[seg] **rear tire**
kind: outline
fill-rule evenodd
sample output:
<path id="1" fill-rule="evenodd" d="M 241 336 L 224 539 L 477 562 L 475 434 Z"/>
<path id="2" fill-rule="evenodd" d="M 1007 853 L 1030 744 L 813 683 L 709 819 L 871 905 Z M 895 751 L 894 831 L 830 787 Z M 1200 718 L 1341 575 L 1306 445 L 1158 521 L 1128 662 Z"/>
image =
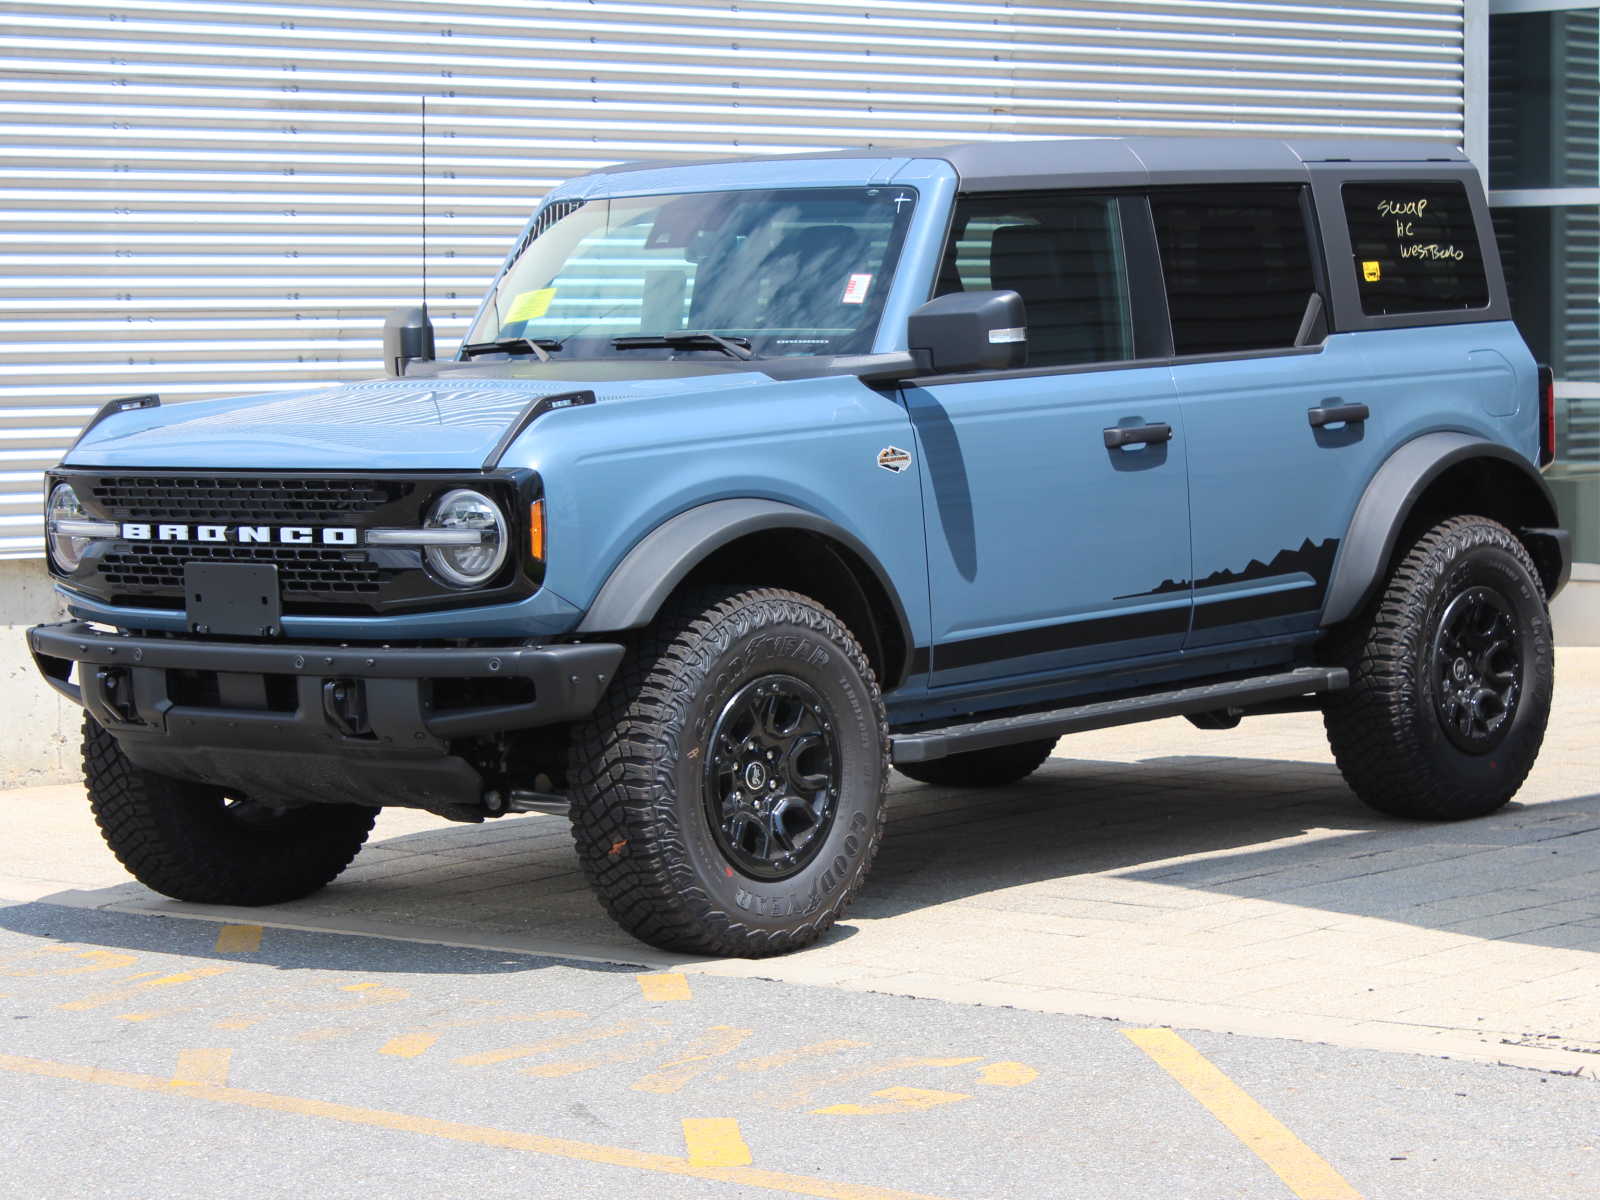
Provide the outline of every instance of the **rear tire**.
<path id="1" fill-rule="evenodd" d="M 930 785 L 969 788 L 1005 786 L 1018 782 L 1032 774 L 1048 760 L 1058 739 L 1044 739 L 955 754 L 931 761 L 896 764 L 895 769 L 911 779 Z"/>
<path id="2" fill-rule="evenodd" d="M 92 812 L 106 842 L 122 865 L 142 884 L 179 901 L 256 907 L 297 899 L 317 891 L 338 876 L 359 851 L 378 816 L 378 809 L 352 805 L 311 805 L 282 811 L 247 800 L 230 800 L 219 788 L 170 778 L 135 766 L 124 754 L 114 737 L 86 714 L 83 733 L 83 762 Z"/>
<path id="3" fill-rule="evenodd" d="M 1522 785 L 1537 756 L 1549 716 L 1553 687 L 1553 650 L 1547 601 L 1536 570 L 1523 545 L 1502 525 L 1482 517 L 1465 516 L 1448 519 L 1424 533 L 1397 564 L 1374 608 L 1330 647 L 1334 662 L 1351 670 L 1351 687 L 1328 697 L 1323 718 L 1336 762 L 1349 785 L 1367 805 L 1392 816 L 1445 821 L 1480 816 L 1502 807 Z"/>
<path id="4" fill-rule="evenodd" d="M 833 614 L 808 598 L 789 591 L 725 589 L 688 598 L 663 613 L 630 654 L 592 718 L 573 731 L 569 764 L 573 833 L 582 867 L 610 916 L 634 937 L 663 949 L 711 955 L 758 957 L 788 952 L 814 942 L 841 916 L 864 882 L 884 831 L 887 724 L 878 686 L 857 640 Z"/>

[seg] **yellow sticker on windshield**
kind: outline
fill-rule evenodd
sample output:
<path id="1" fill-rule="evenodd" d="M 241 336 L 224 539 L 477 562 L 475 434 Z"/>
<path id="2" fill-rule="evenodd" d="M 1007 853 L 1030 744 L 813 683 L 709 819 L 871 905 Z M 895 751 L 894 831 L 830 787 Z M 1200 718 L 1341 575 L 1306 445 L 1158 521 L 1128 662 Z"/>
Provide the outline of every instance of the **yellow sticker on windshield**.
<path id="1" fill-rule="evenodd" d="M 550 287 L 522 293 L 516 297 L 504 319 L 507 323 L 540 318 L 545 316 L 556 293 L 557 288 Z"/>
<path id="2" fill-rule="evenodd" d="M 1365 282 L 1374 283 L 1381 281 L 1381 262 L 1368 260 L 1362 262 L 1363 278 Z"/>

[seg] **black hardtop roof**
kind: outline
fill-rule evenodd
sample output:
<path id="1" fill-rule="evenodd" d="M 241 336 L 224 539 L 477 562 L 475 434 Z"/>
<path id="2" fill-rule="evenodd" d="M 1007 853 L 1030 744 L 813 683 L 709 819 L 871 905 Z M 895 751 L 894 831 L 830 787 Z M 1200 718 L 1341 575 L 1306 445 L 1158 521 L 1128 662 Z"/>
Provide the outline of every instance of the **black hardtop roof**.
<path id="1" fill-rule="evenodd" d="M 597 173 L 629 172 L 675 166 L 797 161 L 808 159 L 943 159 L 957 170 L 962 191 L 1136 186 L 1204 182 L 1275 182 L 1304 181 L 1308 164 L 1346 162 L 1369 167 L 1467 163 L 1461 150 L 1440 141 L 1360 138 L 1295 140 L 1192 136 L 1188 137 L 1079 137 L 1014 141 L 985 141 L 935 147 L 866 147 L 829 152 L 705 160 L 698 163 L 654 161 L 624 163 L 600 169 Z"/>

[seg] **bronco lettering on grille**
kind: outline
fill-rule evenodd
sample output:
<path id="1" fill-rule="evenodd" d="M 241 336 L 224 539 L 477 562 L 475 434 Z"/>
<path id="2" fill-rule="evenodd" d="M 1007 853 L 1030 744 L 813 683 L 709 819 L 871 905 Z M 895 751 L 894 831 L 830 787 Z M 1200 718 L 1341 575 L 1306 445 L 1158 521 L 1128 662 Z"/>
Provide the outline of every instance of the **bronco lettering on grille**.
<path id="1" fill-rule="evenodd" d="M 202 524 L 198 525 L 152 522 L 123 522 L 120 527 L 120 535 L 124 540 L 138 541 L 303 545 L 352 546 L 358 543 L 358 530 L 351 527 L 328 527 Z"/>

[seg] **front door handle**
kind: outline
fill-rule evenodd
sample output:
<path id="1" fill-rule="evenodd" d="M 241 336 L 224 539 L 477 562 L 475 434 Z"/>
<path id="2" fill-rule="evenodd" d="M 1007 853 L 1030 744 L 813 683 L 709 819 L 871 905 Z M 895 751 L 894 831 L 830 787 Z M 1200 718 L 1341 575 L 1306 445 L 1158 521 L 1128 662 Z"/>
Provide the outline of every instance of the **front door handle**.
<path id="1" fill-rule="evenodd" d="M 1144 425 L 1107 427 L 1103 429 L 1105 447 L 1111 449 L 1140 444 L 1155 444 L 1169 442 L 1172 437 L 1172 427 L 1163 421 Z"/>
<path id="2" fill-rule="evenodd" d="M 1363 422 L 1371 415 L 1367 405 L 1363 403 L 1350 403 L 1324 402 L 1323 405 L 1309 409 L 1307 414 L 1309 423 L 1313 428 L 1320 428 L 1332 424 L 1355 424 Z"/>

